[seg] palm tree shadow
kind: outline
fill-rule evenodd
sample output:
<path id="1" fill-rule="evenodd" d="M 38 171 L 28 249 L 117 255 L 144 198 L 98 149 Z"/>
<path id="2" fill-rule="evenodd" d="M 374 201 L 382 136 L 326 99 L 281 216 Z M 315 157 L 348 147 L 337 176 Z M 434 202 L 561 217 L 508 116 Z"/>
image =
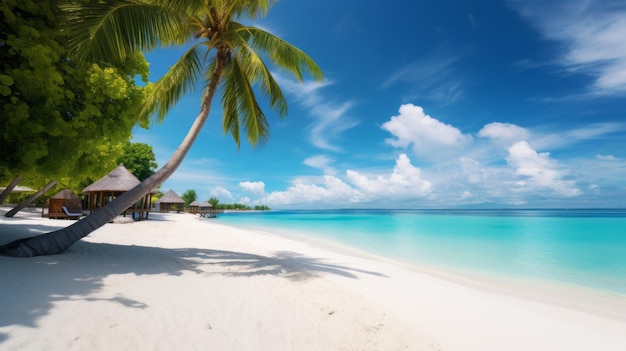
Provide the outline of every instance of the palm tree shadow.
<path id="1" fill-rule="evenodd" d="M 130 308 L 144 309 L 148 307 L 145 302 L 137 301 L 121 295 L 110 298 L 104 298 L 95 295 L 104 287 L 104 280 L 109 276 L 117 274 L 156 275 L 169 275 L 178 276 L 191 272 L 208 277 L 218 275 L 234 278 L 270 275 L 295 281 L 303 281 L 328 274 L 354 279 L 358 279 L 360 274 L 387 277 L 381 273 L 357 269 L 328 262 L 322 259 L 288 251 L 279 251 L 267 256 L 239 252 L 193 248 L 171 249 L 142 246 L 131 246 L 81 241 L 76 244 L 65 254 L 24 259 L 4 257 L 0 257 L 0 279 L 3 283 L 0 289 L 0 303 L 3 307 L 3 313 L 0 313 L 0 328 L 13 325 L 19 325 L 33 328 L 37 328 L 37 321 L 48 314 L 55 303 L 62 301 L 100 301 L 104 300 Z M 10 337 L 0 332 L 0 343 Z"/>
<path id="2" fill-rule="evenodd" d="M 234 277 L 264 275 L 271 275 L 283 277 L 292 280 L 304 280 L 318 277 L 321 273 L 337 275 L 349 278 L 358 279 L 357 273 L 386 277 L 383 274 L 325 262 L 321 259 L 312 257 L 289 251 L 279 251 L 270 256 L 264 256 L 238 252 L 213 250 L 183 249 L 184 250 L 173 250 L 192 265 L 187 269 L 198 271 L 198 266 L 212 266 L 211 270 L 206 268 L 205 273 L 214 274 L 220 274 Z"/>

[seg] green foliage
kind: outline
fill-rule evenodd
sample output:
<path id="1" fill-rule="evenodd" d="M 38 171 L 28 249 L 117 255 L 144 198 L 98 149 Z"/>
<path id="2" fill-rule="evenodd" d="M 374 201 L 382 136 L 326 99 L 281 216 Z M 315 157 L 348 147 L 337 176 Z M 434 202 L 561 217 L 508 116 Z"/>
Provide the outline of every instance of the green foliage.
<path id="1" fill-rule="evenodd" d="M 141 181 L 151 176 L 155 171 L 158 166 L 152 147 L 144 143 L 133 143 L 127 142 L 124 147 L 122 156 L 118 158 L 117 163 L 123 163 L 126 168 Z"/>
<path id="2" fill-rule="evenodd" d="M 130 139 L 132 127 L 138 122 L 138 116 L 144 96 L 143 89 L 135 85 L 135 75 L 147 79 L 148 65 L 142 54 L 135 54 L 123 63 L 115 67 L 99 63 L 76 63 L 66 47 L 68 42 L 60 29 L 63 19 L 56 0 L 3 0 L 0 4 L 0 120 L 0 182 L 4 182 L 18 174 L 23 175 L 23 184 L 33 185 L 44 184 L 46 179 L 56 179 L 60 185 L 79 190 L 80 184 L 100 177 L 114 168 L 126 142 Z"/>
<path id="3" fill-rule="evenodd" d="M 214 207 L 219 210 L 237 210 L 244 211 L 249 210 L 264 211 L 271 210 L 269 206 L 263 205 L 258 205 L 253 208 L 247 205 L 236 203 L 233 204 L 218 204 L 218 205 Z"/>
<path id="4" fill-rule="evenodd" d="M 189 204 L 196 200 L 197 198 L 197 194 L 195 190 L 193 189 L 189 189 L 184 192 L 181 197 L 185 202 L 185 208 L 189 207 Z"/>
<path id="5" fill-rule="evenodd" d="M 230 133 L 239 148 L 240 142 L 240 130 L 244 131 L 248 141 L 253 146 L 269 140 L 269 123 L 256 98 L 258 92 L 268 99 L 269 106 L 283 117 L 287 112 L 286 101 L 265 60 L 273 64 L 277 68 L 292 74 L 298 81 L 302 81 L 306 74 L 321 81 L 323 75 L 321 70 L 311 58 L 298 48 L 263 30 L 237 22 L 243 16 L 265 15 L 275 0 L 250 0 L 208 1 L 186 0 L 169 1 L 137 0 L 94 1 L 87 4 L 73 3 L 63 6 L 68 18 L 71 45 L 83 58 L 122 62 L 138 51 L 146 52 L 165 46 L 177 46 L 188 43 L 187 52 L 150 88 L 140 115 L 143 120 L 153 117 L 162 122 L 170 109 L 189 92 L 202 87 L 204 90 L 201 113 L 207 115 L 215 92 L 220 90 L 223 111 L 222 128 L 224 133 Z"/>
<path id="6" fill-rule="evenodd" d="M 208 200 L 208 204 L 209 202 L 213 207 L 214 208 L 218 208 L 219 199 L 215 198 L 217 197 L 212 197 Z"/>

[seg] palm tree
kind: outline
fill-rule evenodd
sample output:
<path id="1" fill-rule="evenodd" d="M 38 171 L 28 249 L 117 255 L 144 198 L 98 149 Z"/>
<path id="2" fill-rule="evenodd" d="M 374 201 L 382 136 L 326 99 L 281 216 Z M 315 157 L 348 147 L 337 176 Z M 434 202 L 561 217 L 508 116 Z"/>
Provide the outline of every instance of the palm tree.
<path id="1" fill-rule="evenodd" d="M 113 219 L 173 174 L 185 157 L 208 117 L 213 99 L 219 88 L 223 112 L 223 133 L 230 133 L 239 148 L 241 128 L 253 146 L 266 141 L 269 137 L 268 122 L 256 99 L 255 90 L 268 98 L 270 107 L 284 117 L 287 112 L 286 101 L 264 58 L 301 81 L 308 75 L 319 80 L 324 76 L 314 61 L 301 50 L 264 30 L 237 22 L 242 18 L 264 16 L 276 1 L 270 0 L 109 0 L 88 4 L 78 3 L 65 6 L 67 28 L 73 52 L 81 59 L 121 63 L 139 51 L 144 52 L 165 46 L 183 45 L 189 48 L 163 77 L 155 83 L 142 111 L 142 116 L 152 116 L 160 122 L 165 118 L 170 108 L 186 94 L 202 83 L 203 89 L 199 113 L 185 138 L 167 163 L 153 175 L 132 189 L 83 219 L 64 229 L 12 242 L 0 247 L 0 254 L 18 257 L 28 257 L 61 253 L 82 238 Z"/>
<path id="2" fill-rule="evenodd" d="M 220 200 L 215 197 L 211 197 L 208 201 L 208 203 L 212 205 L 214 209 L 215 208 L 216 209 L 219 202 L 219 201 Z"/>

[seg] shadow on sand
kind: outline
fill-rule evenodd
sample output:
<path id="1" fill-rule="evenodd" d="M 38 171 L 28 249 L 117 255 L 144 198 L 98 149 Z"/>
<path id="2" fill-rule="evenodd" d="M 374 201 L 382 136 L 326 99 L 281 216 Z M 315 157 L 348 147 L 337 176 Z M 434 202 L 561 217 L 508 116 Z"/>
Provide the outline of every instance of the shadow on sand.
<path id="1" fill-rule="evenodd" d="M 358 273 L 385 277 L 380 273 L 360 270 L 345 266 L 325 262 L 321 259 L 306 256 L 295 252 L 279 251 L 270 256 L 264 256 L 239 252 L 192 248 L 174 249 L 140 246 L 130 246 L 80 241 L 64 254 L 23 259 L 0 256 L 0 305 L 4 307 L 0 317 L 0 328 L 12 325 L 20 325 L 36 328 L 38 319 L 48 314 L 56 302 L 71 300 L 104 300 L 91 296 L 102 289 L 106 276 L 122 274 L 149 275 L 170 275 L 179 276 L 187 272 L 194 272 L 209 278 L 212 274 L 236 278 L 263 275 L 269 275 L 297 281 L 301 281 L 314 278 L 322 274 L 331 274 L 354 279 L 358 278 Z M 145 303 L 120 296 L 108 300 L 130 308 L 146 308 Z M 29 225 L 31 235 L 56 229 L 43 225 L 34 227 Z M 0 244 L 7 242 L 7 238 L 0 225 Z M 9 336 L 0 332 L 0 346 Z M 26 308 L 24 301 L 30 302 Z"/>

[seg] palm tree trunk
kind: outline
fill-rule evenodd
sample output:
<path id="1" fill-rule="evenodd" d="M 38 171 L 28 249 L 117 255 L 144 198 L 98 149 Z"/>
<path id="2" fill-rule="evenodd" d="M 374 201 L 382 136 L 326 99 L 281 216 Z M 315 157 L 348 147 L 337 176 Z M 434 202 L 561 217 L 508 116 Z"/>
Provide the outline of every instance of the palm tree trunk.
<path id="1" fill-rule="evenodd" d="M 31 257 L 43 255 L 50 255 L 62 253 L 75 243 L 95 230 L 110 222 L 144 196 L 161 184 L 175 172 L 195 140 L 208 116 L 209 110 L 206 104 L 197 117 L 185 138 L 168 162 L 157 172 L 130 190 L 86 217 L 63 229 L 29 238 L 16 240 L 0 247 L 0 255 L 16 257 Z"/>
<path id="2" fill-rule="evenodd" d="M 3 203 L 10 194 L 15 187 L 21 181 L 22 177 L 18 175 L 0 195 L 0 205 Z"/>
<path id="3" fill-rule="evenodd" d="M 38 198 L 51 188 L 56 185 L 57 182 L 54 180 L 49 183 L 43 188 L 38 191 L 34 194 L 30 196 L 26 199 L 16 206 L 11 210 L 5 214 L 5 217 L 13 217 L 16 213 L 20 211 Z"/>
<path id="4" fill-rule="evenodd" d="M 186 136 L 170 159 L 161 169 L 129 191 L 121 195 L 111 202 L 86 217 L 63 229 L 29 238 L 21 239 L 0 246 L 0 255 L 15 257 L 29 257 L 58 254 L 63 252 L 84 237 L 112 220 L 170 177 L 180 165 L 196 139 L 209 115 L 211 103 L 215 94 L 223 69 L 226 55 L 222 55 L 222 59 L 217 59 L 217 63 L 211 77 L 210 83 L 203 98 L 200 112 Z"/>

